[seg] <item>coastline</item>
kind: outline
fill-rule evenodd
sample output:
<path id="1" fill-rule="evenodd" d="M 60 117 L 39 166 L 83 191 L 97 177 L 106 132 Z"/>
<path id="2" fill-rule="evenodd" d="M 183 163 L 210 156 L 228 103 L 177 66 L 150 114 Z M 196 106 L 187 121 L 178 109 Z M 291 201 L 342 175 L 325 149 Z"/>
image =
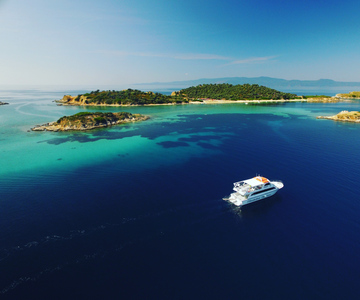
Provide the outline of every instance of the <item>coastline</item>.
<path id="1" fill-rule="evenodd" d="M 295 99 L 263 100 L 222 100 L 212 99 L 197 101 L 193 101 L 178 103 L 170 103 L 148 104 L 98 104 L 88 103 L 90 104 L 70 102 L 66 103 L 60 101 L 62 100 L 55 100 L 58 106 L 97 106 L 118 107 L 122 107 L 145 106 L 163 106 L 180 105 L 195 104 L 199 105 L 204 104 L 250 104 L 273 103 L 279 103 L 302 102 L 325 102 L 323 103 L 330 102 L 336 102 L 345 101 L 343 102 L 351 101 L 351 99 L 341 99 L 333 97 L 332 98 L 316 99 L 317 98 L 299 99 Z"/>

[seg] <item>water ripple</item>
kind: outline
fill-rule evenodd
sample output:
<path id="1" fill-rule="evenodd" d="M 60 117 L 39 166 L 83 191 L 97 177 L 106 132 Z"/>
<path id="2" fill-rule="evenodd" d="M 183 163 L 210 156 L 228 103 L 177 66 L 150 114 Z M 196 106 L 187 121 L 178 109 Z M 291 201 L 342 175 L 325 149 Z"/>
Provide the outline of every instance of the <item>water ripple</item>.
<path id="1" fill-rule="evenodd" d="M 215 219 L 227 212 L 227 210 L 219 210 L 219 200 L 215 201 L 204 201 L 197 203 L 183 205 L 155 212 L 150 212 L 134 217 L 125 217 L 121 218 L 119 223 L 115 223 L 111 224 L 107 223 L 92 228 L 71 230 L 68 235 L 48 235 L 38 241 L 31 241 L 21 245 L 0 249 L 0 263 L 2 264 L 33 255 L 33 250 L 37 253 L 42 253 L 43 249 L 49 244 L 56 245 L 56 249 L 60 252 L 49 260 L 39 271 L 35 271 L 27 270 L 29 274 L 20 276 L 4 287 L 0 290 L 0 294 L 5 294 L 23 284 L 30 281 L 36 281 L 45 276 L 70 266 L 92 260 L 104 258 L 111 254 L 119 252 L 133 245 L 149 241 L 156 238 L 174 233 L 185 228 L 191 227 L 196 224 L 207 222 L 210 220 Z M 85 252 L 73 258 L 67 259 L 62 261 L 63 249 L 72 249 L 71 245 L 65 244 L 70 241 L 74 243 L 86 237 L 88 241 L 100 232 L 102 237 L 108 238 L 111 242 L 110 245 L 104 248 L 95 245 L 94 251 L 90 252 L 90 248 L 82 250 Z M 174 222 L 170 227 L 167 223 L 153 228 L 153 226 L 146 230 L 140 229 L 147 224 L 157 223 L 162 216 L 167 218 L 181 211 L 202 207 L 203 214 L 197 218 L 188 219 L 178 222 Z M 112 237 L 118 235 L 123 225 L 138 226 L 136 235 L 131 235 L 127 238 L 119 243 Z M 145 224 L 138 224 L 145 222 Z"/>

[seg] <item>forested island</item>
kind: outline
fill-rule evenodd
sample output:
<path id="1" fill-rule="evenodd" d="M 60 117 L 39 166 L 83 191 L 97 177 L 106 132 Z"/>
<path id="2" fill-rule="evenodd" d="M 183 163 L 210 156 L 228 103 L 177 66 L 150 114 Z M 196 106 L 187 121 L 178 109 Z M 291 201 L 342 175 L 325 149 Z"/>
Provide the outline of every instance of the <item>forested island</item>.
<path id="1" fill-rule="evenodd" d="M 109 105 L 125 105 L 139 105 L 162 104 L 173 104 L 187 102 L 186 100 L 180 97 L 176 97 L 160 94 L 162 93 L 145 92 L 138 90 L 130 89 L 119 91 L 101 91 L 97 90 L 89 93 L 79 95 L 75 97 L 73 96 L 65 95 L 60 101 L 55 101 L 63 105 L 100 105 L 104 106 Z"/>
<path id="2" fill-rule="evenodd" d="M 148 105 L 171 104 L 179 104 L 195 102 L 201 102 L 208 99 L 217 100 L 230 100 L 234 101 L 243 100 L 249 101 L 254 100 L 276 100 L 303 99 L 295 94 L 285 93 L 255 84 L 252 85 L 248 84 L 239 85 L 225 84 L 203 84 L 195 87 L 191 87 L 174 92 L 170 96 L 159 93 L 145 92 L 139 90 L 129 89 L 121 91 L 102 91 L 98 90 L 76 96 L 65 95 L 62 99 L 55 101 L 61 105 L 102 105 L 106 106 L 133 105 Z"/>
<path id="3" fill-rule="evenodd" d="M 144 115 L 136 114 L 132 114 L 127 112 L 109 113 L 93 112 L 95 113 L 87 112 L 81 112 L 71 116 L 66 116 L 62 117 L 56 121 L 42 125 L 38 125 L 30 129 L 33 131 L 63 131 L 76 130 L 80 131 L 111 126 L 119 124 L 123 124 L 131 122 L 141 121 L 149 119 L 149 117 Z"/>
<path id="4" fill-rule="evenodd" d="M 298 98 L 298 96 L 294 94 L 281 92 L 264 86 L 260 86 L 256 84 L 251 84 L 235 85 L 224 83 L 222 84 L 207 84 L 199 85 L 195 87 L 190 87 L 179 91 L 172 94 L 174 96 L 190 99 L 204 99 L 233 100 L 285 100 Z"/>
<path id="5" fill-rule="evenodd" d="M 317 119 L 328 119 L 336 121 L 352 122 L 356 122 L 356 123 L 360 122 L 360 112 L 358 111 L 352 111 L 350 112 L 345 110 L 343 111 L 342 111 L 336 115 L 332 116 L 318 116 Z"/>

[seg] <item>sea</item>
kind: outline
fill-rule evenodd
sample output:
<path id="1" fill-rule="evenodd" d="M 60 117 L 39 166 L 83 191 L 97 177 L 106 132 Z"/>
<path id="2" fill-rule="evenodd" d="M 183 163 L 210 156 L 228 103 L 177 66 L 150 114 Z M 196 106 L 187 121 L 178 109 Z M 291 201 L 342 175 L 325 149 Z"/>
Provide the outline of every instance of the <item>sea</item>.
<path id="1" fill-rule="evenodd" d="M 66 94 L 75 95 L 90 91 L 83 89 L 40 88 L 16 89 L 2 88 L 0 92 L 0 101 L 10 103 L 0 107 L 0 299 L 360 299 L 360 159 L 360 124 L 315 119 L 320 115 L 334 115 L 343 110 L 360 110 L 360 100 L 334 103 L 308 103 L 193 105 L 138 107 L 80 107 L 58 106 L 53 101 Z M 147 121 L 82 132 L 31 132 L 30 127 L 83 111 L 117 112 L 124 111 L 148 115 L 151 119 Z M 285 187 L 276 194 L 262 201 L 239 208 L 222 199 L 232 192 L 233 183 L 258 175 L 283 181 Z M 322 89 L 321 94 L 336 94 Z"/>

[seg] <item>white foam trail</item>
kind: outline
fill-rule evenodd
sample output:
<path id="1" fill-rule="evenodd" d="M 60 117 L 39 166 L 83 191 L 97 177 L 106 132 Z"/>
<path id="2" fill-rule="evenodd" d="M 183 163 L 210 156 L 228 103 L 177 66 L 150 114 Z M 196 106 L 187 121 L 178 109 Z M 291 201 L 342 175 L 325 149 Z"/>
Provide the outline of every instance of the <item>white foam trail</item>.
<path id="1" fill-rule="evenodd" d="M 17 106 L 15 109 L 18 113 L 26 115 L 42 117 L 49 118 L 52 116 L 46 115 L 37 114 L 21 111 L 20 109 L 31 104 L 35 104 L 32 102 L 28 102 L 30 103 L 27 103 Z M 55 116 L 54 118 L 56 118 Z"/>
<path id="2" fill-rule="evenodd" d="M 22 276 L 15 280 L 10 284 L 0 290 L 0 294 L 4 294 L 14 289 L 20 285 L 29 281 L 36 281 L 45 275 L 49 275 L 66 267 L 81 263 L 85 261 L 92 260 L 99 258 L 103 258 L 111 254 L 119 252 L 128 247 L 133 245 L 151 240 L 160 236 L 171 234 L 179 230 L 214 219 L 228 212 L 227 210 L 218 210 L 219 201 L 203 201 L 198 203 L 183 205 L 157 212 L 144 214 L 136 217 L 124 217 L 119 224 L 105 224 L 85 230 L 71 230 L 68 236 L 53 235 L 47 236 L 39 241 L 35 241 L 29 242 L 22 246 L 16 246 L 9 249 L 1 249 L 2 255 L 0 262 L 7 259 L 13 255 L 20 255 L 25 251 L 30 248 L 40 247 L 49 243 L 56 243 L 71 240 L 75 238 L 86 236 L 90 236 L 102 230 L 111 229 L 116 228 L 125 224 L 130 224 L 148 219 L 155 218 L 174 213 L 194 207 L 204 206 L 208 209 L 205 216 L 191 221 L 186 220 L 178 224 L 177 223 L 170 227 L 166 225 L 151 232 L 141 232 L 142 236 L 114 245 L 108 249 L 98 252 L 90 253 L 86 253 L 75 259 L 56 264 L 56 266 L 45 268 L 36 274 L 31 276 Z"/>
<path id="3" fill-rule="evenodd" d="M 59 264 L 55 267 L 51 268 L 47 268 L 32 276 L 24 276 L 19 278 L 6 287 L 0 290 L 0 294 L 5 294 L 11 290 L 15 289 L 18 286 L 29 281 L 35 281 L 39 279 L 45 275 L 48 275 L 65 268 L 65 267 L 74 265 L 82 263 L 85 261 L 93 260 L 99 258 L 104 258 L 111 254 L 119 252 L 132 245 L 152 240 L 152 239 L 172 233 L 187 227 L 191 227 L 196 224 L 202 223 L 218 217 L 228 212 L 226 211 L 220 211 L 215 214 L 209 215 L 203 218 L 195 220 L 194 221 L 178 225 L 171 229 L 167 229 L 159 231 L 128 241 L 127 241 L 108 250 L 88 254 L 84 254 L 76 259 Z"/>
<path id="4" fill-rule="evenodd" d="M 164 210 L 160 211 L 152 212 L 141 215 L 134 217 L 123 217 L 119 223 L 115 223 L 111 224 L 109 223 L 100 225 L 89 229 L 71 230 L 68 235 L 64 236 L 57 235 L 55 234 L 46 236 L 38 241 L 32 241 L 22 245 L 12 246 L 14 247 L 0 249 L 0 261 L 1 261 L 10 256 L 16 254 L 29 248 L 38 247 L 51 242 L 53 243 L 56 242 L 67 241 L 72 240 L 81 236 L 89 236 L 94 234 L 102 230 L 119 227 L 119 226 L 127 224 L 131 224 L 137 222 L 160 217 L 185 210 L 195 207 L 200 207 L 205 206 L 210 209 L 215 203 L 217 206 L 217 202 L 201 201 L 203 202 L 189 204 L 185 205 L 181 205 Z"/>

